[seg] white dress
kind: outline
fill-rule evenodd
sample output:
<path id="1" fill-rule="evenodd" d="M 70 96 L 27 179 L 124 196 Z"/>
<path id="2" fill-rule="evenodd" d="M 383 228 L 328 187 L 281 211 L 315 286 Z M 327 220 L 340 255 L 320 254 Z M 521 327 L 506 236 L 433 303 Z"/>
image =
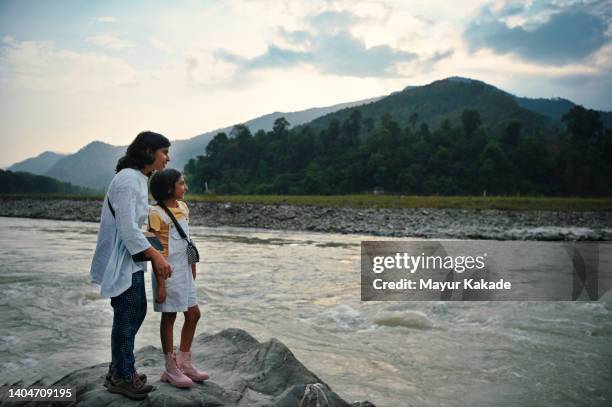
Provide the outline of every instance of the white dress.
<path id="1" fill-rule="evenodd" d="M 150 209 L 156 211 L 164 222 L 169 225 L 168 242 L 168 256 L 167 260 L 172 268 L 172 276 L 165 280 L 166 292 L 166 298 L 165 302 L 160 304 L 154 301 L 154 312 L 184 312 L 190 307 L 197 305 L 197 296 L 195 283 L 191 269 L 191 265 L 189 265 L 186 252 L 187 244 L 186 240 L 181 237 L 176 227 L 170 218 L 163 209 L 156 206 Z M 188 219 L 181 219 L 177 221 L 189 238 L 189 234 Z M 153 297 L 157 291 L 157 279 L 153 274 L 152 279 Z"/>

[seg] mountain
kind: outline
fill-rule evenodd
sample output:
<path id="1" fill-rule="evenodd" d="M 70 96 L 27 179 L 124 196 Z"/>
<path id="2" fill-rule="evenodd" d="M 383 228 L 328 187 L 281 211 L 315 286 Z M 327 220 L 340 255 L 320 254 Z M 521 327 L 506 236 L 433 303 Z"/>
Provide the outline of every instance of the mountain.
<path id="1" fill-rule="evenodd" d="M 25 172 L 17 172 L 0 170 L 0 193 L 61 193 L 84 194 L 91 194 L 95 192 L 89 189 L 73 185 L 69 183 L 62 182 L 50 177 L 32 174 Z"/>
<path id="2" fill-rule="evenodd" d="M 417 127 L 426 122 L 430 129 L 439 127 L 444 120 L 449 120 L 455 124 L 460 123 L 463 109 L 475 109 L 479 111 L 483 124 L 488 127 L 502 125 L 511 120 L 517 120 L 523 123 L 523 129 L 541 128 L 559 123 L 563 115 L 576 105 L 571 101 L 559 98 L 551 99 L 518 97 L 479 80 L 460 77 L 451 77 L 422 86 L 409 86 L 400 91 L 392 93 L 386 97 L 358 107 L 363 119 L 376 119 L 386 112 L 390 113 L 393 119 L 402 127 L 410 126 L 410 116 L 416 113 L 418 117 Z M 307 124 L 310 128 L 317 129 L 326 128 L 333 119 L 341 123 L 345 121 L 355 109 L 345 108 L 318 118 Z M 605 127 L 612 127 L 612 112 L 599 111 L 600 115 Z"/>
<path id="3" fill-rule="evenodd" d="M 60 158 L 46 171 L 45 175 L 77 185 L 102 190 L 106 187 L 114 175 L 114 169 L 117 161 L 124 153 L 128 146 L 115 146 L 94 140 L 76 153 Z M 252 119 L 244 123 L 254 132 L 260 129 L 267 131 L 271 130 L 274 122 L 277 118 L 284 117 L 294 126 L 308 122 L 322 115 L 341 109 L 363 104 L 380 99 L 381 98 L 371 98 L 363 100 L 294 112 L 276 112 Z M 189 159 L 205 154 L 206 147 L 211 139 L 220 132 L 230 132 L 233 126 L 229 126 L 199 135 L 188 140 L 173 140 L 170 152 L 171 161 L 168 166 L 182 170 Z"/>
<path id="4" fill-rule="evenodd" d="M 46 151 L 35 157 L 26 159 L 26 160 L 16 163 L 6 169 L 15 172 L 19 171 L 39 175 L 44 174 L 48 171 L 62 158 L 66 156 L 66 154 L 62 154 L 49 151 Z"/>
<path id="5" fill-rule="evenodd" d="M 292 112 L 276 112 L 255 118 L 243 123 L 254 133 L 259 130 L 270 131 L 276 119 L 284 117 L 293 127 L 309 122 L 318 117 L 338 110 L 360 105 L 381 99 L 383 97 L 377 97 L 325 107 L 310 108 L 302 111 Z M 206 147 L 210 141 L 220 132 L 224 132 L 229 134 L 233 126 L 222 128 L 185 140 L 178 140 L 172 141 L 172 146 L 170 152 L 171 163 L 168 166 L 182 170 L 189 159 L 205 154 Z"/>
<path id="6" fill-rule="evenodd" d="M 358 108 L 364 120 L 370 119 L 376 120 L 385 113 L 390 113 L 393 119 L 403 128 L 411 125 L 410 119 L 413 114 L 418 114 L 418 123 L 426 123 L 430 129 L 439 127 L 445 119 L 455 124 L 461 123 L 461 114 L 466 109 L 474 109 L 479 111 L 484 126 L 496 126 L 510 120 L 519 120 L 525 124 L 525 128 L 549 126 L 550 120 L 544 115 L 520 106 L 513 95 L 480 81 L 466 78 L 453 77 L 442 80 L 436 81 L 424 86 L 408 87 L 401 91 L 393 93 L 386 97 Z M 308 126 L 316 129 L 327 128 L 332 119 L 341 123 L 348 118 L 355 108 L 346 108 L 313 120 Z"/>
<path id="7" fill-rule="evenodd" d="M 515 99 L 520 106 L 527 109 L 541 114 L 556 122 L 560 122 L 563 115 L 569 111 L 572 107 L 576 106 L 576 104 L 566 99 L 560 98 L 553 98 L 549 99 L 543 98 L 537 98 L 515 97 Z M 612 112 L 599 111 L 603 123 L 606 128 L 612 127 Z"/>
<path id="8" fill-rule="evenodd" d="M 365 124 L 368 119 L 376 122 L 387 111 L 402 128 L 412 125 L 410 119 L 413 114 L 418 115 L 416 127 L 426 122 L 430 129 L 438 128 L 444 120 L 449 120 L 452 125 L 460 125 L 462 112 L 466 109 L 476 109 L 480 114 L 483 125 L 488 127 L 503 126 L 510 120 L 517 120 L 523 123 L 523 131 L 548 127 L 557 123 L 566 112 L 576 104 L 566 99 L 535 99 L 518 97 L 481 81 L 459 77 L 451 77 L 422 86 L 408 86 L 385 97 L 374 98 L 320 108 L 314 108 L 296 112 L 275 112 L 244 122 L 254 134 L 259 129 L 269 131 L 277 118 L 284 117 L 295 127 L 307 125 L 314 129 L 324 129 L 333 120 L 343 123 L 358 106 Z M 115 164 L 127 146 L 113 146 L 100 142 L 92 142 L 74 154 L 58 159 L 44 174 L 64 181 L 101 190 L 105 188 L 113 177 Z M 182 170 L 189 159 L 205 154 L 207 144 L 220 132 L 230 133 L 232 126 L 204 133 L 187 140 L 173 140 L 170 152 L 171 161 L 169 166 Z M 612 112 L 599 112 L 606 127 L 612 126 Z M 11 167 L 24 164 L 27 160 Z"/>
<path id="9" fill-rule="evenodd" d="M 378 190 L 402 195 L 514 195 L 577 196 L 612 196 L 612 129 L 604 129 L 598 114 L 581 107 L 574 107 L 566 114 L 567 126 L 543 114 L 521 107 L 514 96 L 486 83 L 464 78 L 450 78 L 419 87 L 405 89 L 377 101 L 331 113 L 291 131 L 281 124 L 269 132 L 252 134 L 245 128 L 236 128 L 235 137 L 217 137 L 210 143 L 208 155 L 199 157 L 185 169 L 193 192 L 211 191 L 218 194 L 337 195 L 365 193 Z M 548 107 L 540 103 L 537 108 Z"/>
<path id="10" fill-rule="evenodd" d="M 99 190 L 104 189 L 113 177 L 115 165 L 118 159 L 125 153 L 126 146 L 113 146 L 109 144 L 97 141 L 93 141 L 75 153 L 67 156 L 59 160 L 45 175 L 55 178 L 59 180 L 86 187 Z"/>

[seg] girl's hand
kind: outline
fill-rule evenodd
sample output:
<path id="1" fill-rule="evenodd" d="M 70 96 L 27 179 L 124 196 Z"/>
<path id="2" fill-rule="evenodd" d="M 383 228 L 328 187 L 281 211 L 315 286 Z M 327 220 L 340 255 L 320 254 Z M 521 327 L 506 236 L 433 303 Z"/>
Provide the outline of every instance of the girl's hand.
<path id="1" fill-rule="evenodd" d="M 157 290 L 156 297 L 155 299 L 156 303 L 164 303 L 166 299 L 166 292 L 165 285 L 158 285 Z"/>

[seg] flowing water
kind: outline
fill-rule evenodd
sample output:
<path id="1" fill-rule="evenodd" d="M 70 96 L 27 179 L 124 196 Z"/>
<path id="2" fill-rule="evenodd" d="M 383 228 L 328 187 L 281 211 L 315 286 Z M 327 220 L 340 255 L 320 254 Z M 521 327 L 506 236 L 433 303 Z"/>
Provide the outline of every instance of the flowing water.
<path id="1" fill-rule="evenodd" d="M 199 298 L 203 316 L 197 331 L 213 333 L 229 327 L 243 328 L 262 342 L 274 336 L 287 345 L 299 359 L 347 401 L 370 400 L 378 406 L 611 406 L 612 400 L 612 293 L 597 302 L 360 302 L 360 241 L 379 239 L 368 236 L 323 234 L 245 229 L 193 227 L 192 231 L 203 258 L 198 273 Z M 99 225 L 90 223 L 0 217 L 0 383 L 12 383 L 22 379 L 27 384 L 42 376 L 48 384 L 73 370 L 109 361 L 112 312 L 109 301 L 98 296 L 98 287 L 89 284 L 89 268 Z M 146 273 L 149 313 L 137 337 L 136 348 L 149 345 L 159 346 L 158 327 L 160 316 L 151 309 L 150 273 Z"/>

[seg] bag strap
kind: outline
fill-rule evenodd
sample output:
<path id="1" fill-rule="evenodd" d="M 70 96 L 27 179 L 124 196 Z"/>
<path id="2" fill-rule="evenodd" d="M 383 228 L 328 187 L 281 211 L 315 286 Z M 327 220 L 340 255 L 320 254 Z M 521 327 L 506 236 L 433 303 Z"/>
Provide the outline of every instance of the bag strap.
<path id="1" fill-rule="evenodd" d="M 107 197 L 107 200 L 109 208 L 114 218 L 116 218 L 115 213 L 115 212 L 112 205 L 111 204 L 110 199 L 111 198 Z"/>
<path id="2" fill-rule="evenodd" d="M 110 202 L 110 198 L 107 197 L 107 200 L 109 208 L 114 218 L 116 218 L 114 209 L 111 203 Z M 148 217 L 148 223 L 150 229 L 150 220 Z"/>
<path id="3" fill-rule="evenodd" d="M 160 207 L 164 210 L 171 219 L 173 222 L 182 238 L 188 241 L 189 241 L 186 234 L 180 225 L 170 209 L 166 207 L 163 203 L 158 203 Z"/>

